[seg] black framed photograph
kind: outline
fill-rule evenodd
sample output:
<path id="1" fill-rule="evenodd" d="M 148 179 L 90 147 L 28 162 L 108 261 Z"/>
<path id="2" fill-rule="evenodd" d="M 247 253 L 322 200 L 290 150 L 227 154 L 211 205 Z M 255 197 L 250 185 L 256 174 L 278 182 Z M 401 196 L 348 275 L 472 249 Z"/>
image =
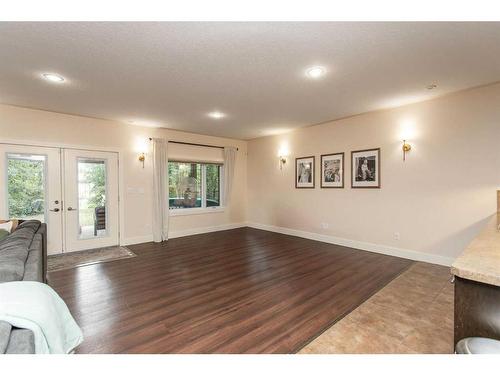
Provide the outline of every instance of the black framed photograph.
<path id="1" fill-rule="evenodd" d="M 352 188 L 380 188 L 380 148 L 376 148 L 374 149 L 360 150 L 351 152 L 351 167 L 352 169 L 351 174 Z"/>
<path id="2" fill-rule="evenodd" d="M 306 157 L 296 158 L 295 175 L 295 188 L 315 188 L 315 157 L 313 156 Z"/>
<path id="3" fill-rule="evenodd" d="M 341 153 L 337 153 L 321 155 L 321 188 L 344 188 L 344 152 Z"/>

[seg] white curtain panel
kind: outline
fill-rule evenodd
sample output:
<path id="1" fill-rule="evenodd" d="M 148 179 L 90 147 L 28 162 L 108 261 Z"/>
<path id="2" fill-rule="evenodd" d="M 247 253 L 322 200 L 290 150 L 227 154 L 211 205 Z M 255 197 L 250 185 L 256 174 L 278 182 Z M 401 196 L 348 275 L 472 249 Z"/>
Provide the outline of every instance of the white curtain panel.
<path id="1" fill-rule="evenodd" d="M 237 149 L 232 147 L 225 147 L 224 150 L 224 192 L 223 196 L 224 202 L 224 206 L 228 205 L 230 200 L 231 192 L 232 187 L 233 183 Z"/>
<path id="2" fill-rule="evenodd" d="M 168 186 L 168 141 L 164 139 L 158 139 L 156 138 L 152 140 L 153 144 L 153 203 L 154 207 L 153 214 L 153 242 L 160 242 L 168 240 L 169 209 L 168 192 L 169 187 Z"/>

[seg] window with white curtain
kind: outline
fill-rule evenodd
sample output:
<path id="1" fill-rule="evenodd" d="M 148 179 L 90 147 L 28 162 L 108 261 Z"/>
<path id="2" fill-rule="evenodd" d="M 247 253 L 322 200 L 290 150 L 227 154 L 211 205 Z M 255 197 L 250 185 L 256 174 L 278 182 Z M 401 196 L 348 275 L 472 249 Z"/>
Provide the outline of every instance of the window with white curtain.
<path id="1" fill-rule="evenodd" d="M 169 179 L 169 208 L 171 211 L 176 210 L 180 210 L 184 211 L 189 210 L 197 211 L 205 209 L 216 208 L 221 207 L 222 197 L 222 164 L 197 162 L 169 161 L 168 165 Z"/>

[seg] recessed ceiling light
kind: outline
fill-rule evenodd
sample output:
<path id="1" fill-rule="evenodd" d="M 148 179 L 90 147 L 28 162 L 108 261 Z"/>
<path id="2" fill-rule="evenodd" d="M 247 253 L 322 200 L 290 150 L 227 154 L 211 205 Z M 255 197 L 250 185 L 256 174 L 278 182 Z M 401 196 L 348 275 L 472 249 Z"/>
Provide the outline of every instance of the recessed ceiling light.
<path id="1" fill-rule="evenodd" d="M 322 76 L 326 73 L 326 69 L 324 67 L 318 66 L 315 66 L 311 67 L 306 70 L 306 74 L 309 78 L 316 79 L 320 78 Z"/>
<path id="2" fill-rule="evenodd" d="M 427 86 L 428 91 L 429 90 L 433 90 L 433 89 L 437 88 L 437 85 L 435 84 L 431 84 Z"/>
<path id="3" fill-rule="evenodd" d="M 221 119 L 225 117 L 226 115 L 227 114 L 218 111 L 214 111 L 209 113 L 208 112 L 208 116 L 214 119 Z"/>
<path id="4" fill-rule="evenodd" d="M 61 83 L 65 81 L 64 77 L 61 76 L 57 74 L 51 73 L 43 73 L 42 76 L 45 80 L 56 83 Z"/>

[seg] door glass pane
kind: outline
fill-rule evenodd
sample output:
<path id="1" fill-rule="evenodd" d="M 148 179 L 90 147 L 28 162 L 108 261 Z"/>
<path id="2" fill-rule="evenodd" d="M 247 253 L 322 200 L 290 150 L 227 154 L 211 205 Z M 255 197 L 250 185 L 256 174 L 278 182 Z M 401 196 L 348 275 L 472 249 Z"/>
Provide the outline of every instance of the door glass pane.
<path id="1" fill-rule="evenodd" d="M 8 206 L 9 218 L 26 219 L 36 219 L 45 222 L 45 201 L 46 197 L 45 186 L 45 174 L 46 156 L 42 155 L 18 154 L 7 154 Z"/>
<path id="2" fill-rule="evenodd" d="M 169 162 L 169 209 L 176 209 L 201 207 L 201 181 L 202 175 L 201 168 L 201 164 L 197 163 L 189 163 Z"/>
<path id="3" fill-rule="evenodd" d="M 220 206 L 220 170 L 221 166 L 214 164 L 206 164 L 206 207 L 215 207 Z"/>
<path id="4" fill-rule="evenodd" d="M 99 237 L 103 237 L 107 235 L 106 230 L 107 219 L 106 210 L 106 164 L 105 160 L 89 159 L 84 159 L 78 158 L 78 211 L 79 239 L 89 239 Z"/>

